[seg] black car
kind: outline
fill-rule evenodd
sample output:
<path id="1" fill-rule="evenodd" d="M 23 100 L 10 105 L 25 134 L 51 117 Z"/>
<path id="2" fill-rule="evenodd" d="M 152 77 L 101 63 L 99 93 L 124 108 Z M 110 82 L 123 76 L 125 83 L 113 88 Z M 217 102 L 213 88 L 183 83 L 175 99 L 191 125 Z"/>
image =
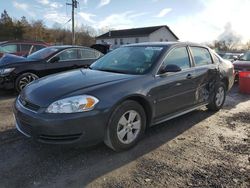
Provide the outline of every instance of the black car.
<path id="1" fill-rule="evenodd" d="M 96 60 L 102 56 L 103 54 L 93 49 L 87 47 L 75 46 L 52 46 L 40 50 L 26 57 L 20 57 L 15 55 L 7 54 L 3 56 L 0 60 L 0 88 L 10 89 L 15 88 L 19 92 L 28 84 L 33 81 L 41 77 L 55 73 L 77 68 L 86 67 L 90 65 Z"/>
<path id="2" fill-rule="evenodd" d="M 146 43 L 123 46 L 107 54 L 91 65 L 89 69 L 80 69 L 51 76 L 34 81 L 22 91 L 15 102 L 14 109 L 17 129 L 26 136 L 44 143 L 60 144 L 81 143 L 87 145 L 103 141 L 111 148 L 115 150 L 125 150 L 135 145 L 143 134 L 146 128 L 176 117 L 206 105 L 209 109 L 217 111 L 223 106 L 227 91 L 232 87 L 234 80 L 232 64 L 222 59 L 208 48 L 197 44 L 176 42 L 166 43 Z"/>

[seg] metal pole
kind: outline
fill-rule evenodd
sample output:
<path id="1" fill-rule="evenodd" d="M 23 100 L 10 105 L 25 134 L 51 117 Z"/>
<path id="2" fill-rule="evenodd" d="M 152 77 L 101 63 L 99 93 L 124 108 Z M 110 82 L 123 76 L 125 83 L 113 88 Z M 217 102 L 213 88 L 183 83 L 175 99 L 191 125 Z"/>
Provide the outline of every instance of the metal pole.
<path id="1" fill-rule="evenodd" d="M 74 21 L 74 15 L 75 3 L 78 3 L 74 0 L 72 0 L 72 45 L 75 45 L 75 36 Z"/>

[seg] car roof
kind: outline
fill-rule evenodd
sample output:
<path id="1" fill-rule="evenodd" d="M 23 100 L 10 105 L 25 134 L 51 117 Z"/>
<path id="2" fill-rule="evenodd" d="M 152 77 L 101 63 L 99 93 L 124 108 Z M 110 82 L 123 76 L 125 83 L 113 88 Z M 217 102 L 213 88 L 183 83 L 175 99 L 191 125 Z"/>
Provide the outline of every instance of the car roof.
<path id="1" fill-rule="evenodd" d="M 43 41 L 37 41 L 23 40 L 10 40 L 8 41 L 4 41 L 0 42 L 0 45 L 8 44 L 12 44 L 14 43 L 21 44 L 19 43 L 24 44 L 29 44 L 40 45 L 49 46 L 49 44 Z"/>
<path id="2" fill-rule="evenodd" d="M 149 42 L 139 43 L 124 45 L 125 46 L 149 46 L 166 47 L 178 45 L 188 45 L 195 46 L 206 47 L 207 49 L 207 46 L 201 44 L 189 42 L 181 42 L 178 41 L 174 42 Z"/>
<path id="3" fill-rule="evenodd" d="M 48 48 L 55 48 L 59 50 L 62 50 L 72 48 L 79 48 L 88 49 L 92 49 L 90 48 L 85 46 L 71 45 L 60 45 L 56 46 L 57 45 L 53 46 L 46 47 Z"/>

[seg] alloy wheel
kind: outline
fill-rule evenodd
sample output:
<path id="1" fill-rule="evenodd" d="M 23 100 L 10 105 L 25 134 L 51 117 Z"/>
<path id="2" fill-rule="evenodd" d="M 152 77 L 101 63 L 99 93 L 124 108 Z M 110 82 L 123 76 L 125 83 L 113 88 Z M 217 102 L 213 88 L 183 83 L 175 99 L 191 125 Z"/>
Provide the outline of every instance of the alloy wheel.
<path id="1" fill-rule="evenodd" d="M 39 77 L 34 74 L 27 74 L 26 76 L 22 77 L 19 81 L 18 86 L 20 91 L 28 84 L 37 79 L 39 79 L 37 78 Z"/>
<path id="2" fill-rule="evenodd" d="M 139 113 L 133 110 L 129 110 L 122 115 L 118 123 L 117 130 L 117 134 L 119 141 L 123 143 L 124 144 L 129 144 L 133 142 L 138 136 L 140 132 L 142 125 L 142 123 L 141 118 Z"/>
<path id="3" fill-rule="evenodd" d="M 225 92 L 223 87 L 219 87 L 216 94 L 215 98 L 215 102 L 217 106 L 221 106 L 224 100 L 225 96 Z"/>

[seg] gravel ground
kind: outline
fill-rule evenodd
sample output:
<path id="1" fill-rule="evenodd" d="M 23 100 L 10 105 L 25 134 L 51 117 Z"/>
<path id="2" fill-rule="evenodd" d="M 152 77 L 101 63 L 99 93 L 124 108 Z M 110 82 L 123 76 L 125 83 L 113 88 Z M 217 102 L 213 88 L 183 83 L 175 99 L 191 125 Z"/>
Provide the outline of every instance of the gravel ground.
<path id="1" fill-rule="evenodd" d="M 152 128 L 148 130 L 145 136 L 137 146 L 128 151 L 117 153 L 113 152 L 103 144 L 88 148 L 79 147 L 71 148 L 63 146 L 56 146 L 44 145 L 32 142 L 15 131 L 11 108 L 15 95 L 10 91 L 0 93 L 0 187 L 94 187 L 122 187 L 214 187 L 218 188 L 223 187 L 243 187 L 247 188 L 250 187 L 250 95 L 239 95 L 237 85 L 230 92 L 227 98 L 224 108 L 220 111 L 216 113 L 209 112 L 204 108 L 195 111 Z"/>

